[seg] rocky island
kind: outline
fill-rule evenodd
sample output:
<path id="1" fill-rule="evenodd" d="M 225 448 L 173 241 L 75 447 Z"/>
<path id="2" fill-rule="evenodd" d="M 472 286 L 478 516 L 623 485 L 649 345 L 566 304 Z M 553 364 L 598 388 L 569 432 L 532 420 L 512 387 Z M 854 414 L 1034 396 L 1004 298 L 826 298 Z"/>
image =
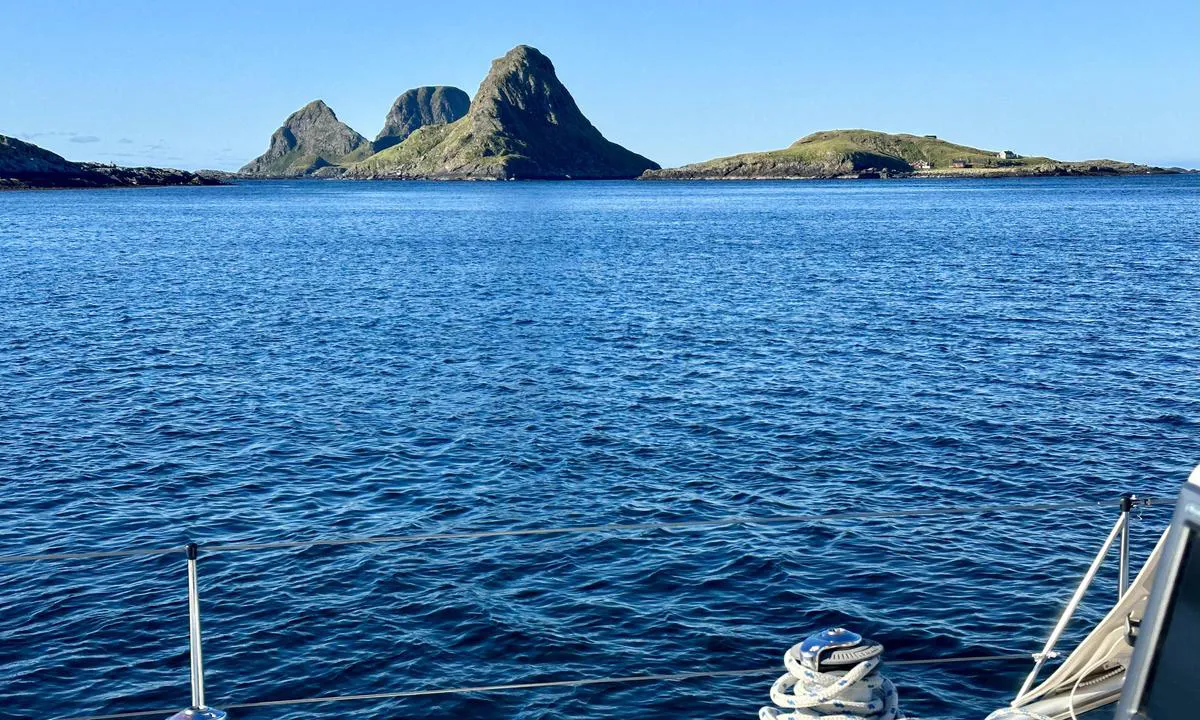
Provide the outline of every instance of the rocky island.
<path id="1" fill-rule="evenodd" d="M 659 168 L 656 163 L 606 139 L 583 114 L 557 75 L 550 59 L 532 47 L 520 45 L 495 61 L 462 119 L 449 124 L 427 126 L 417 130 L 403 142 L 349 167 L 347 177 L 374 178 L 500 179 L 610 179 L 638 177 L 645 170 Z"/>
<path id="2" fill-rule="evenodd" d="M 372 143 L 340 121 L 324 102 L 317 100 L 288 117 L 272 137 L 268 151 L 241 169 L 241 176 L 257 178 L 302 177 L 340 177 L 362 179 L 629 179 L 659 168 L 656 163 L 606 139 L 584 115 L 557 76 L 551 60 L 531 46 L 520 45 L 495 61 L 472 100 L 456 87 L 430 86 L 406 91 L 395 101 L 376 140 Z"/>
<path id="3" fill-rule="evenodd" d="M 1164 174 L 1173 170 L 1108 160 L 1066 162 L 1044 157 L 1026 157 L 1007 150 L 991 151 L 948 142 L 931 135 L 892 134 L 859 129 L 825 131 L 813 133 L 780 150 L 741 154 L 675 168 L 646 171 L 642 179 L 794 179 L 900 177 L 1002 177 L 1092 175 Z"/>
<path id="4" fill-rule="evenodd" d="M 418 129 L 426 126 L 447 124 L 457 121 L 467 114 L 471 101 L 467 93 L 458 88 L 450 86 L 426 86 L 406 91 L 395 100 L 385 119 L 384 127 L 377 136 L 373 146 L 377 153 L 402 142 Z"/>
<path id="5" fill-rule="evenodd" d="M 268 150 L 242 168 L 240 174 L 261 177 L 296 177 L 315 174 L 324 168 L 352 162 L 373 153 L 372 144 L 364 137 L 339 120 L 332 109 L 321 100 L 314 100 L 290 115 L 272 135 Z"/>
<path id="6" fill-rule="evenodd" d="M 59 188 L 84 188 L 222 184 L 220 180 L 181 170 L 147 167 L 132 168 L 106 164 L 73 162 L 31 143 L 0 134 L 0 189 Z"/>

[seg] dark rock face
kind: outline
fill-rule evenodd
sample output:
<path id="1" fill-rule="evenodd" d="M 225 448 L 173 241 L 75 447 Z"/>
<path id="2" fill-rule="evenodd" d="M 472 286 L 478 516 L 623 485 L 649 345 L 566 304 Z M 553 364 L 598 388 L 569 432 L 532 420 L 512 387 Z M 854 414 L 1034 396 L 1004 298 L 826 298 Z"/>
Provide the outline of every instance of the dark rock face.
<path id="1" fill-rule="evenodd" d="M 611 179 L 636 177 L 646 170 L 660 167 L 654 162 L 609 141 L 589 122 L 558 78 L 551 60 L 535 49 L 522 44 L 495 61 L 478 90 L 465 117 L 449 125 L 420 128 L 401 143 L 355 165 L 348 175 L 359 177 L 497 179 Z"/>
<path id="2" fill-rule="evenodd" d="M 126 167 L 106 164 L 82 163 L 82 167 L 105 177 L 111 186 L 159 186 L 182 185 L 223 185 L 221 180 L 197 173 L 167 168 L 145 167 Z"/>
<path id="3" fill-rule="evenodd" d="M 769 152 L 739 155 L 681 167 L 649 171 L 641 179 L 668 179 L 685 180 L 708 179 L 825 179 L 855 177 L 862 179 L 878 178 L 886 174 L 890 176 L 911 174 L 913 168 L 903 159 L 872 153 L 849 153 L 821 158 L 798 158 Z"/>
<path id="4" fill-rule="evenodd" d="M 94 163 L 76 163 L 30 143 L 0 135 L 0 189 L 117 187 L 183 185 L 218 185 L 221 181 L 185 171 L 150 167 L 130 168 Z"/>
<path id="5" fill-rule="evenodd" d="M 63 175 L 80 172 L 80 167 L 56 154 L 35 145 L 10 137 L 0 135 L 0 176 L 11 177 L 42 175 Z"/>
<path id="6" fill-rule="evenodd" d="M 491 135 L 499 145 L 516 156 L 507 168 L 513 177 L 556 178 L 621 178 L 636 177 L 646 170 L 659 168 L 657 164 L 606 139 L 581 112 L 569 91 L 561 82 L 550 59 L 534 48 L 522 44 L 494 62 L 490 71 L 477 92 L 469 116 L 474 132 L 483 136 Z"/>
<path id="7" fill-rule="evenodd" d="M 449 86 L 426 86 L 406 91 L 395 100 L 385 120 L 385 124 L 374 142 L 374 150 L 379 151 L 400 143 L 416 130 L 426 126 L 452 123 L 466 115 L 470 106 L 470 97 L 461 89 Z"/>
<path id="8" fill-rule="evenodd" d="M 272 135 L 269 148 L 264 154 L 244 166 L 240 172 L 245 175 L 261 177 L 296 177 L 310 174 L 323 167 L 366 157 L 371 151 L 371 144 L 361 135 L 340 121 L 331 108 L 319 99 L 308 104 L 288 117 L 280 128 Z"/>

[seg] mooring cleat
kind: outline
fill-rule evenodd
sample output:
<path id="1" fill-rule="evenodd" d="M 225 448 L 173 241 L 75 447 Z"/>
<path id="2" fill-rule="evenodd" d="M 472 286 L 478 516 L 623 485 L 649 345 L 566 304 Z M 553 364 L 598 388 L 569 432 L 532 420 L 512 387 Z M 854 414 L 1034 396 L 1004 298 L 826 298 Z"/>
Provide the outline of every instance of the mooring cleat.
<path id="1" fill-rule="evenodd" d="M 831 653 L 839 649 L 851 648 L 860 645 L 863 640 L 862 636 L 844 628 L 828 628 L 805 639 L 800 645 L 800 659 L 802 664 L 812 670 L 819 671 L 821 656 Z"/>

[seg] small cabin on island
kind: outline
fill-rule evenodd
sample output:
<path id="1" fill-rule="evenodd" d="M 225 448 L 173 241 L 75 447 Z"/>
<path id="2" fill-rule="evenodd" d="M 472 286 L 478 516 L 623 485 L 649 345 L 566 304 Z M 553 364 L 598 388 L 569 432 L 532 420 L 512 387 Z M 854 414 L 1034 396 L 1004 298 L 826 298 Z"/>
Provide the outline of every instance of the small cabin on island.
<path id="1" fill-rule="evenodd" d="M 968 168 L 972 167 L 971 163 L 964 159 L 954 159 L 951 163 L 951 168 Z"/>
<path id="2" fill-rule="evenodd" d="M 933 163 L 928 160 L 917 160 L 911 164 L 914 169 L 922 170 L 927 169 L 933 169 Z"/>
<path id="3" fill-rule="evenodd" d="M 997 157 L 1001 159 L 1014 159 L 1018 157 L 1016 153 L 1010 150 L 1002 150 L 997 153 Z"/>
<path id="4" fill-rule="evenodd" d="M 927 134 L 923 136 L 923 137 L 927 139 L 937 139 L 937 135 L 933 134 Z"/>

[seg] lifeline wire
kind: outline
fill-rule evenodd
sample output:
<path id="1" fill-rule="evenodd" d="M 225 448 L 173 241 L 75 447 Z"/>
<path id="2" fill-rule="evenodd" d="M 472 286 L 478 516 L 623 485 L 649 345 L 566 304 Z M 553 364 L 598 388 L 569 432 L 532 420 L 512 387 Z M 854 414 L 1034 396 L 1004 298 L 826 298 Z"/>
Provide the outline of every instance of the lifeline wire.
<path id="1" fill-rule="evenodd" d="M 923 516 L 1049 511 L 1068 509 L 1096 509 L 1121 502 L 1116 501 L 962 506 L 951 506 L 920 509 L 836 512 L 824 514 L 769 516 L 728 516 L 711 520 L 597 525 L 532 529 L 509 529 L 485 531 L 439 533 L 239 543 L 218 543 L 199 546 L 206 553 L 372 544 L 412 543 L 431 541 L 464 540 L 503 537 L 546 536 L 611 532 L 634 532 L 656 530 L 690 530 L 736 525 L 761 525 L 849 520 L 882 520 Z M 182 552 L 183 546 L 169 548 L 134 548 L 106 551 L 49 553 L 22 555 L 0 555 L 0 564 L 29 562 L 159 555 Z M 1147 506 L 1174 502 L 1174 498 L 1153 497 L 1139 498 L 1138 505 Z"/>
<path id="2" fill-rule="evenodd" d="M 703 678 L 740 677 L 778 674 L 778 668 L 774 666 L 768 668 L 716 671 L 701 671 L 671 674 L 642 675 L 490 685 L 318 697 L 238 703 L 233 704 L 217 703 L 222 709 L 230 710 L 351 701 L 383 700 L 441 695 L 480 693 L 549 688 L 578 687 L 605 684 L 621 684 L 645 682 L 672 682 Z M 938 665 L 1009 660 L 1029 660 L 1029 653 L 981 656 L 951 657 L 886 661 L 882 664 L 892 666 L 915 665 Z M 177 712 L 176 708 L 101 715 L 69 717 L 63 720 L 121 720 L 125 718 L 164 716 Z"/>

